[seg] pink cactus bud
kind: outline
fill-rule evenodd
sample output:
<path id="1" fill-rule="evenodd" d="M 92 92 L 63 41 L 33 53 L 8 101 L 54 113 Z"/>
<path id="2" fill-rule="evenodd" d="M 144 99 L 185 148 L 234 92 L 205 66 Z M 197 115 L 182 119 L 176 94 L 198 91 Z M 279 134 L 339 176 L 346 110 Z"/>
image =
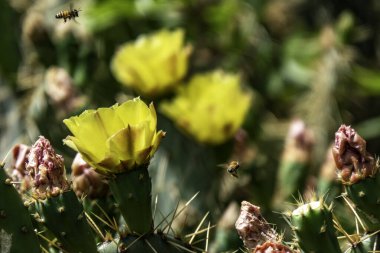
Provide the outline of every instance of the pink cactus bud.
<path id="1" fill-rule="evenodd" d="M 102 197 L 106 195 L 108 191 L 108 185 L 105 177 L 97 172 L 89 165 L 83 160 L 81 155 L 78 152 L 72 164 L 72 175 L 71 173 L 73 183 L 73 187 L 74 191 L 79 198 L 84 195 L 90 198 Z"/>
<path id="2" fill-rule="evenodd" d="M 31 179 L 27 171 L 26 170 L 25 166 L 27 159 L 27 157 L 30 151 L 30 147 L 26 145 L 22 144 L 18 144 L 13 147 L 12 151 L 13 159 L 11 175 L 12 180 L 15 182 L 15 186 L 20 192 L 24 192 L 28 191 L 31 187 Z"/>
<path id="3" fill-rule="evenodd" d="M 272 228 L 262 216 L 260 212 L 260 207 L 254 205 L 244 200 L 241 204 L 241 212 L 239 217 L 235 224 L 235 226 L 240 237 L 243 241 L 246 247 L 250 249 L 254 248 L 258 245 L 263 243 L 267 241 L 276 241 L 278 236 L 274 229 Z"/>
<path id="4" fill-rule="evenodd" d="M 361 136 L 357 134 L 355 130 L 349 126 L 343 125 L 338 129 L 335 135 L 335 143 L 332 152 L 338 172 L 338 177 L 343 183 L 348 184 L 354 184 L 363 179 L 367 177 L 373 177 L 376 173 L 378 169 L 374 158 L 371 154 L 367 152 L 366 147 L 366 142 Z"/>
<path id="5" fill-rule="evenodd" d="M 67 181 L 65 173 L 65 169 L 62 156 L 56 154 L 53 148 L 48 140 L 45 137 L 41 136 L 32 147 L 28 156 L 28 160 L 26 164 L 26 169 L 32 178 L 33 182 L 33 191 L 37 198 L 45 198 L 48 196 L 55 196 L 64 191 L 69 190 L 69 184 Z"/>

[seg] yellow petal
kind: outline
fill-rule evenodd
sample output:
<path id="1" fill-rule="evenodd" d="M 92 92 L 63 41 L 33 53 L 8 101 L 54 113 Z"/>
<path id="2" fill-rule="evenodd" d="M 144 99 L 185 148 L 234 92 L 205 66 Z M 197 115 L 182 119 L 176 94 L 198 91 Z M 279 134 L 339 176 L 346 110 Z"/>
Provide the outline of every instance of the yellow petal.
<path id="1" fill-rule="evenodd" d="M 107 140 L 106 145 L 110 153 L 111 154 L 116 157 L 121 161 L 124 161 L 132 159 L 134 150 L 133 149 L 133 141 L 132 135 L 130 129 L 130 127 L 127 127 L 123 129 L 116 133 Z"/>
<path id="2" fill-rule="evenodd" d="M 142 121 L 149 119 L 151 112 L 150 110 L 144 102 L 139 99 L 141 98 L 137 98 L 128 101 L 116 108 L 116 112 L 119 117 L 122 121 L 125 128 L 129 125 L 134 125 L 139 123 Z"/>
<path id="3" fill-rule="evenodd" d="M 151 148 L 150 156 L 152 157 L 153 155 L 156 151 L 163 137 L 164 138 L 166 134 L 166 133 L 161 130 L 154 136 L 152 143 L 152 150 Z"/>
<path id="4" fill-rule="evenodd" d="M 100 108 L 95 112 L 95 116 L 99 122 L 99 124 L 103 127 L 105 132 L 107 136 L 110 136 L 124 127 L 124 126 L 123 122 L 115 112 L 117 106 L 114 106 L 110 108 Z"/>

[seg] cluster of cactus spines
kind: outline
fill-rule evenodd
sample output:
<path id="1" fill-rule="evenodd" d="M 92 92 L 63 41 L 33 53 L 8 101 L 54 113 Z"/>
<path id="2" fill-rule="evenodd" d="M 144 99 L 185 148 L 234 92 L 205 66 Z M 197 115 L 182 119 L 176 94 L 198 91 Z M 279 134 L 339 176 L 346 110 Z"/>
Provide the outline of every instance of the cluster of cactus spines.
<path id="1" fill-rule="evenodd" d="M 291 213 L 290 220 L 291 224 L 296 237 L 296 241 L 299 246 L 304 252 L 327 253 L 335 253 L 340 252 L 339 244 L 336 235 L 336 231 L 333 224 L 333 220 L 331 208 L 326 206 L 323 200 L 319 200 L 304 204 L 300 206 Z"/>
<path id="2" fill-rule="evenodd" d="M 12 185 L 11 180 L 7 175 L 4 169 L 4 164 L 0 164 L 0 194 L 1 198 L 0 205 L 0 252 L 8 253 L 13 252 L 25 252 L 25 248 L 29 252 L 36 253 L 40 252 L 40 248 L 37 237 L 34 231 L 28 210 L 24 205 L 22 200 L 16 189 Z"/>
<path id="3" fill-rule="evenodd" d="M 285 143 L 285 145 L 277 177 L 277 195 L 275 196 L 274 203 L 275 207 L 283 207 L 285 201 L 292 201 L 305 187 L 304 183 L 309 169 L 313 145 L 314 143 L 313 135 L 310 129 L 308 129 L 303 121 L 299 119 L 295 119 L 291 124 Z"/>
<path id="4" fill-rule="evenodd" d="M 240 237 L 243 241 L 245 246 L 250 249 L 254 249 L 258 245 L 268 241 L 276 242 L 279 237 L 275 230 L 268 223 L 261 214 L 260 207 L 254 205 L 244 200 L 241 204 L 241 211 L 239 216 L 235 224 L 235 227 Z"/>
<path id="5" fill-rule="evenodd" d="M 379 169 L 374 157 L 366 150 L 366 142 L 352 127 L 343 125 L 336 131 L 335 140 L 335 144 L 332 150 L 337 169 L 338 178 L 340 179 L 345 188 L 348 197 L 354 204 L 356 208 L 356 211 L 365 224 L 367 231 L 374 232 L 380 229 L 380 215 L 379 211 L 380 207 L 380 193 L 378 190 L 380 186 L 378 169 Z"/>

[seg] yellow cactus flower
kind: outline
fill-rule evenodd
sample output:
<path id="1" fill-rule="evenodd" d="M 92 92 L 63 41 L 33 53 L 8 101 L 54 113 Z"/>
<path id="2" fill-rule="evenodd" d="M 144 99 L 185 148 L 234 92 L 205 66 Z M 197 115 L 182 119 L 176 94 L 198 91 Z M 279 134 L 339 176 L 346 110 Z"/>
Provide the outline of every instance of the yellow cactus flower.
<path id="1" fill-rule="evenodd" d="M 102 174 L 109 174 L 120 173 L 148 163 L 155 152 L 162 138 L 165 134 L 162 130 L 156 131 L 157 118 L 155 109 L 152 103 L 148 107 L 139 97 L 119 105 L 115 105 L 109 108 L 100 108 L 96 110 L 86 110 L 81 115 L 72 117 L 63 121 L 74 136 L 68 136 L 64 141 L 64 143 L 81 154 L 83 159 L 97 171 Z"/>
<path id="2" fill-rule="evenodd" d="M 184 31 L 181 29 L 170 31 L 164 29 L 153 34 L 141 36 L 134 42 L 125 44 L 117 51 L 112 60 L 111 67 L 113 74 L 118 81 L 123 84 L 134 89 L 142 95 L 152 97 L 160 95 L 176 86 L 178 82 L 183 78 L 187 71 L 188 65 L 188 59 L 192 49 L 191 45 L 184 46 Z"/>
<path id="3" fill-rule="evenodd" d="M 243 122 L 246 114 L 250 106 L 252 95 L 242 90 L 240 86 L 240 79 L 238 75 L 225 73 L 219 70 L 208 73 L 196 75 L 192 78 L 187 86 L 179 89 L 179 94 L 175 97 L 173 101 L 163 103 L 160 108 L 163 113 L 170 118 L 182 129 L 200 142 L 212 144 L 221 144 L 234 135 Z"/>

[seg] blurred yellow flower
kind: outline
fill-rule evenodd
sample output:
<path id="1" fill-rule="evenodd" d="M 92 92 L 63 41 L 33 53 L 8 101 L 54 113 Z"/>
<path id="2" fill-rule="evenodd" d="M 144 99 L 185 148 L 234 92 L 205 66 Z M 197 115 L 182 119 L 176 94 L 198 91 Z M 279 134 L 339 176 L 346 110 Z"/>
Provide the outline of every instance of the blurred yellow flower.
<path id="1" fill-rule="evenodd" d="M 242 90 L 240 86 L 240 79 L 238 75 L 230 74 L 219 70 L 194 76 L 186 87 L 181 87 L 178 94 L 173 101 L 163 103 L 160 108 L 163 113 L 170 118 L 182 129 L 200 142 L 211 144 L 221 144 L 234 135 L 243 122 L 250 105 L 252 97 L 250 93 Z"/>
<path id="2" fill-rule="evenodd" d="M 152 103 L 149 107 L 139 98 L 135 98 L 120 105 L 115 105 L 109 108 L 100 108 L 96 110 L 86 110 L 81 115 L 72 117 L 63 121 L 74 136 L 68 136 L 64 141 L 64 143 L 81 154 L 85 161 L 101 174 L 109 174 L 118 173 L 135 168 L 136 166 L 148 164 L 151 158 L 155 152 L 162 138 L 165 134 L 162 130 L 156 131 L 157 118 L 155 109 Z"/>
<path id="3" fill-rule="evenodd" d="M 184 46 L 184 31 L 181 29 L 170 31 L 164 29 L 152 34 L 139 37 L 135 42 L 125 44 L 117 51 L 112 60 L 111 65 L 112 72 L 117 80 L 124 85 L 131 87 L 142 95 L 150 97 L 158 96 L 175 87 L 179 81 L 183 78 L 187 71 L 188 65 L 188 59 L 192 49 L 191 45 Z"/>

